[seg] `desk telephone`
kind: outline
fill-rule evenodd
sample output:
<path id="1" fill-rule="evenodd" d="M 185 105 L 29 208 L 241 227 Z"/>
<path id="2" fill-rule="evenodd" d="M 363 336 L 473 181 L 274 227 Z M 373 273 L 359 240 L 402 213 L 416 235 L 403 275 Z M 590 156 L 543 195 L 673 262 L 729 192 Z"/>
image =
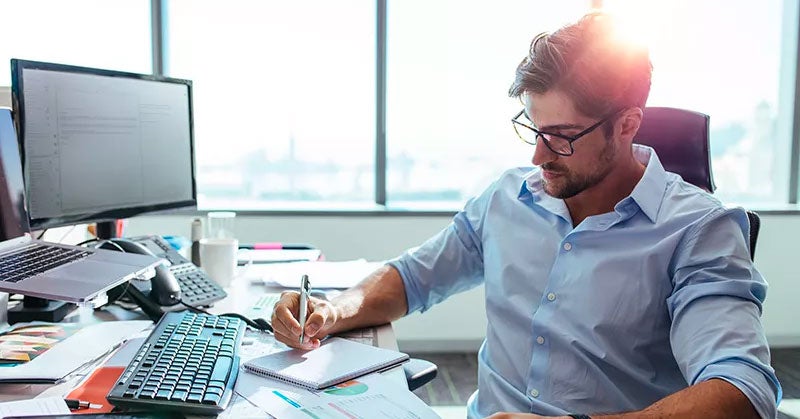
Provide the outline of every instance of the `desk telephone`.
<path id="1" fill-rule="evenodd" d="M 144 254 L 166 259 L 168 263 L 156 268 L 156 276 L 149 281 L 143 281 L 133 280 L 116 288 L 116 292 L 120 294 L 126 291 L 148 316 L 156 320 L 165 312 L 182 310 L 186 307 L 178 303 L 182 301 L 193 306 L 209 306 L 214 302 L 226 297 L 226 292 L 209 277 L 207 273 L 180 254 L 159 236 L 149 235 L 100 242 L 100 247 L 105 249 Z"/>

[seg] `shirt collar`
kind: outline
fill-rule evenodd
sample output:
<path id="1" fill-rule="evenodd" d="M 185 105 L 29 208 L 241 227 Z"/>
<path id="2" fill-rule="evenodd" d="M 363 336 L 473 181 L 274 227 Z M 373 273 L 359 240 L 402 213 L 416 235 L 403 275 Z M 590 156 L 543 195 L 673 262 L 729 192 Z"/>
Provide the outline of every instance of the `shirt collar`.
<path id="1" fill-rule="evenodd" d="M 660 162 L 654 150 L 650 147 L 637 144 L 633 144 L 634 158 L 641 163 L 646 165 L 644 174 L 627 198 L 623 199 L 620 203 L 632 200 L 647 217 L 655 224 L 658 213 L 661 207 L 667 181 L 667 173 Z M 528 173 L 522 183 L 518 198 L 522 200 L 530 199 L 534 202 L 554 213 L 562 215 L 566 206 L 563 200 L 552 197 L 543 190 L 541 171 L 538 167 Z"/>
<path id="2" fill-rule="evenodd" d="M 633 146 L 634 157 L 640 162 L 646 165 L 644 174 L 631 193 L 630 196 L 636 203 L 645 215 L 654 223 L 656 222 L 658 213 L 662 204 L 667 182 L 667 173 L 660 162 L 654 150 L 651 147 L 635 144 Z"/>

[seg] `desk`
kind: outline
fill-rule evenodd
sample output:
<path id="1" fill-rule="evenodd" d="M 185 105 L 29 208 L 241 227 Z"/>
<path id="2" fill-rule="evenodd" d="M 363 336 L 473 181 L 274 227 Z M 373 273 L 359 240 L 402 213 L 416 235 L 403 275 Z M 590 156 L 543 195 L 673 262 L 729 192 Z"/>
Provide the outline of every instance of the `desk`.
<path id="1" fill-rule="evenodd" d="M 216 314 L 231 312 L 243 312 L 249 307 L 262 295 L 267 292 L 280 292 L 280 289 L 268 288 L 263 285 L 253 284 L 245 278 L 239 277 L 225 290 L 229 293 L 227 298 L 218 302 L 209 311 Z M 78 384 L 82 377 L 78 376 L 58 385 L 26 384 L 0 384 L 0 401 L 8 401 L 50 396 L 63 396 Z M 88 324 L 104 321 L 125 320 L 140 320 L 146 317 L 139 311 L 129 311 L 117 306 L 110 306 L 96 311 L 86 307 L 79 308 L 64 320 Z M 227 411 L 217 417 L 269 417 L 264 411 L 253 405 L 245 399 L 235 394 Z M 374 329 L 375 345 L 389 349 L 397 350 L 397 344 L 391 324 L 387 324 Z M 407 389 L 403 367 L 397 367 L 382 374 Z"/>

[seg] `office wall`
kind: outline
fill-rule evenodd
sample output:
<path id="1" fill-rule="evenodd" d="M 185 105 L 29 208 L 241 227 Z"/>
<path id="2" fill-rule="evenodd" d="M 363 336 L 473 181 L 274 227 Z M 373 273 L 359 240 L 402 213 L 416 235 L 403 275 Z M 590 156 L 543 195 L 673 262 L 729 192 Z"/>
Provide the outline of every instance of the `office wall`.
<path id="1" fill-rule="evenodd" d="M 425 216 L 379 217 L 288 216 L 250 217 L 239 216 L 235 230 L 242 241 L 299 241 L 313 243 L 324 250 L 329 260 L 343 260 L 362 257 L 372 260 L 380 260 L 393 257 L 410 247 L 415 246 L 445 226 L 449 221 L 448 217 Z M 764 215 L 757 249 L 756 264 L 770 283 L 770 287 L 763 317 L 766 332 L 771 344 L 778 346 L 800 345 L 800 283 L 798 269 L 795 263 L 799 247 L 796 238 L 800 236 L 800 216 L 788 215 Z M 486 326 L 483 288 L 481 287 L 455 297 L 421 315 L 415 314 L 395 323 L 395 328 L 400 345 L 405 350 L 444 350 L 448 351 L 475 350 L 484 336 Z M 126 234 L 132 235 L 149 233 L 189 235 L 190 216 L 152 216 L 135 218 L 130 221 Z"/>
<path id="2" fill-rule="evenodd" d="M 0 107 L 4 107 L 11 108 L 12 106 L 10 87 L 6 86 L 0 86 Z"/>

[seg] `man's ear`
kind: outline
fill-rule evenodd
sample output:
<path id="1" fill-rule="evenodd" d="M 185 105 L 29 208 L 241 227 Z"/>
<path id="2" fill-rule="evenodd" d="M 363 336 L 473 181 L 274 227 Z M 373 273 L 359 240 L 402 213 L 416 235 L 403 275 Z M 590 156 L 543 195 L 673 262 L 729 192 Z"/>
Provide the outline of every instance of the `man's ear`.
<path id="1" fill-rule="evenodd" d="M 615 127 L 618 131 L 620 139 L 627 143 L 631 143 L 636 134 L 637 133 L 641 123 L 643 115 L 642 109 L 637 107 L 632 107 L 623 111 L 617 121 L 617 127 Z"/>

